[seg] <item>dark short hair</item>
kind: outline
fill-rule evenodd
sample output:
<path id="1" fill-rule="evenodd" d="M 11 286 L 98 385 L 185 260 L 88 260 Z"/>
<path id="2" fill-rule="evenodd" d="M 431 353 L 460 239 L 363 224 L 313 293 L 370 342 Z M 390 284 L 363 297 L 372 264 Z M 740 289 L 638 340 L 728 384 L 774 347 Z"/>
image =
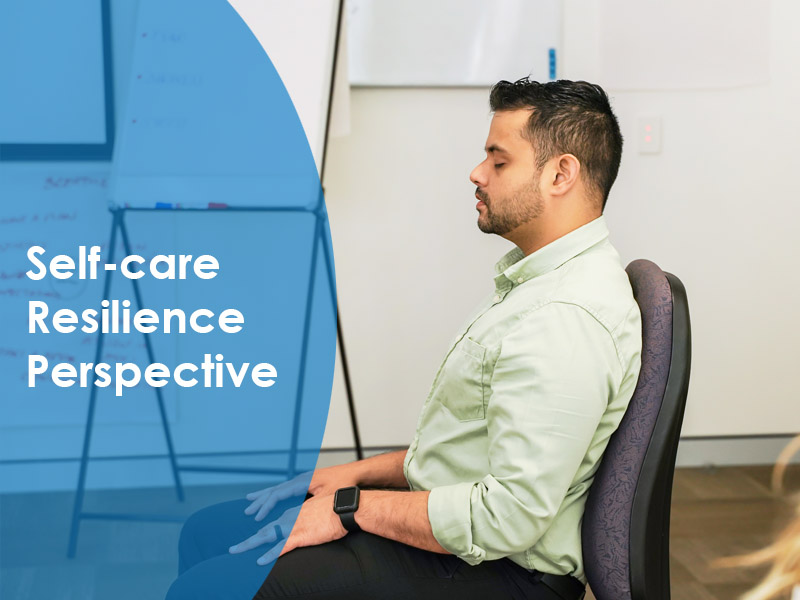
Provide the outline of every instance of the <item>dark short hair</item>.
<path id="1" fill-rule="evenodd" d="M 490 107 L 493 112 L 520 109 L 533 109 L 525 134 L 530 139 L 536 155 L 537 169 L 541 169 L 552 157 L 565 153 L 573 154 L 580 162 L 585 184 L 592 195 L 602 200 L 603 210 L 619 169 L 623 141 L 618 122 L 611 108 L 608 96 L 600 86 L 583 81 L 560 80 L 542 83 L 523 78 L 515 82 L 501 81 L 492 87 L 490 98 Z"/>

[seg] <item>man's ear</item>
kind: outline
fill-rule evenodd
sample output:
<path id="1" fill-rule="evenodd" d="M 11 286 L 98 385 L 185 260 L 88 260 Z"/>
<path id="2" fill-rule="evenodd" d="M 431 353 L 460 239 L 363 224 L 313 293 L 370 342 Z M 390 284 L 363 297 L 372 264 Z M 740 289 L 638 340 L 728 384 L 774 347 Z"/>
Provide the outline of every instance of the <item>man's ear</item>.
<path id="1" fill-rule="evenodd" d="M 556 196 L 562 196 L 569 192 L 578 181 L 581 167 L 580 162 L 573 154 L 564 154 L 557 157 L 551 161 L 552 165 L 550 175 L 550 194 Z"/>

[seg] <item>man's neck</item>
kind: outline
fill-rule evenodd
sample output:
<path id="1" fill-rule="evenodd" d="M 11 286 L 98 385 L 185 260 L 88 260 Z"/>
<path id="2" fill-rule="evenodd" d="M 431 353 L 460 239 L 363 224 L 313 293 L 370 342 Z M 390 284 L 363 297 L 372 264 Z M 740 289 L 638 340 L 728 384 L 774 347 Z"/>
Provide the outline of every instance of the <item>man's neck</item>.
<path id="1" fill-rule="evenodd" d="M 574 218 L 543 221 L 535 219 L 518 227 L 514 230 L 503 236 L 517 246 L 527 256 L 601 216 L 601 212 L 579 215 Z"/>

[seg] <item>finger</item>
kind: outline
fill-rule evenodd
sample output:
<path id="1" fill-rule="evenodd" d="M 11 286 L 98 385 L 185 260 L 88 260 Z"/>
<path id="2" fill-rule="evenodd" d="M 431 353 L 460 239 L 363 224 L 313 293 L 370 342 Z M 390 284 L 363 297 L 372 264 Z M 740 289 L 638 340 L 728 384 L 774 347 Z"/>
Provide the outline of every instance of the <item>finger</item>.
<path id="1" fill-rule="evenodd" d="M 283 544 L 278 543 L 266 553 L 257 560 L 257 564 L 261 565 L 265 565 L 276 560 L 281 556 L 286 553 L 303 545 L 298 542 L 298 537 L 295 535 L 291 535 Z"/>
<path id="2" fill-rule="evenodd" d="M 274 488 L 264 492 L 268 492 L 263 494 L 245 509 L 245 514 L 249 515 L 258 512 L 255 521 L 261 521 L 266 515 L 280 500 L 288 498 L 292 495 L 292 491 L 281 488 Z"/>
<path id="3" fill-rule="evenodd" d="M 244 552 L 258 545 L 255 541 L 256 536 L 252 536 L 239 543 L 229 547 L 229 554 L 236 554 Z"/>
<path id="4" fill-rule="evenodd" d="M 270 488 L 267 488 L 253 492 L 249 493 L 244 497 L 248 500 L 255 500 L 262 496 L 265 492 L 268 492 Z"/>
<path id="5" fill-rule="evenodd" d="M 263 566 L 271 563 L 275 561 L 279 556 L 277 545 L 256 560 L 257 564 Z"/>
<path id="6" fill-rule="evenodd" d="M 276 535 L 281 529 L 275 529 L 273 524 L 263 527 L 260 531 L 240 543 L 230 547 L 228 551 L 232 554 L 242 553 L 266 543 L 274 541 L 279 538 Z"/>
<path id="7" fill-rule="evenodd" d="M 268 498 L 268 496 L 265 498 L 257 498 L 245 509 L 244 514 L 249 515 L 255 513 L 263 504 Z"/>
<path id="8" fill-rule="evenodd" d="M 275 506 L 280 501 L 292 497 L 294 495 L 294 490 L 290 489 L 281 489 L 270 495 L 265 499 L 255 518 L 256 521 L 262 521 Z"/>
<path id="9" fill-rule="evenodd" d="M 255 521 L 262 521 L 272 509 L 276 503 L 276 502 L 272 497 L 262 504 L 257 513 L 255 517 Z"/>

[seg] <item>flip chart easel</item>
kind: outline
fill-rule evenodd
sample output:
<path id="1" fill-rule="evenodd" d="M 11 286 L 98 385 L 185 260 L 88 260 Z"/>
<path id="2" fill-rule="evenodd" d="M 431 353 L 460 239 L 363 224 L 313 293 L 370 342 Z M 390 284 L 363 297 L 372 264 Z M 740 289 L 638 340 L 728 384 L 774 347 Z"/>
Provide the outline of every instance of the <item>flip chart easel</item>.
<path id="1" fill-rule="evenodd" d="M 315 293 L 315 277 L 320 246 L 322 250 L 330 297 L 332 306 L 336 306 L 336 291 L 330 242 L 325 235 L 327 220 L 322 193 L 317 204 L 311 212 L 316 216 L 306 298 L 304 326 L 291 441 L 288 456 L 288 466 L 284 469 L 253 469 L 234 467 L 191 465 L 179 465 L 175 452 L 161 388 L 154 388 L 168 453 L 168 457 L 178 500 L 183 501 L 184 493 L 180 475 L 181 471 L 243 473 L 273 475 L 284 475 L 290 478 L 297 474 L 296 467 L 299 433 L 309 336 L 312 301 Z M 90 394 L 88 412 L 81 457 L 78 483 L 72 519 L 67 557 L 74 558 L 81 519 L 106 520 L 182 522 L 183 518 L 151 514 L 83 512 L 83 505 L 98 387 L 92 386 Z M 164 212 L 158 208 L 114 208 L 110 238 L 109 262 L 113 262 L 118 233 L 121 237 L 125 254 L 132 254 L 130 239 L 125 222 L 126 212 Z M 307 209 L 295 207 L 230 207 L 219 209 L 175 209 L 203 214 L 213 214 L 219 210 L 241 212 L 265 213 L 308 212 Z M 363 457 L 352 398 L 348 393 L 354 438 L 359 459 Z M 132 279 L 137 311 L 143 309 L 144 304 L 138 280 Z M 98 336 L 95 354 L 95 365 L 101 361 L 105 337 L 101 330 Z M 105 274 L 103 298 L 109 301 L 113 271 L 107 270 Z M 148 360 L 152 363 L 156 362 L 149 333 L 143 333 Z M 347 371 L 344 347 L 340 336 L 340 347 L 347 384 L 349 389 L 349 375 Z M 337 315 L 337 332 L 341 336 L 341 328 Z"/>
<path id="2" fill-rule="evenodd" d="M 184 493 L 180 473 L 185 471 L 263 474 L 292 477 L 298 473 L 296 468 L 303 392 L 308 350 L 312 301 L 314 297 L 319 249 L 321 244 L 331 304 L 336 310 L 338 340 L 356 452 L 358 459 L 363 458 L 340 319 L 338 312 L 330 237 L 326 233 L 329 229 L 323 194 L 321 188 L 314 206 L 237 206 L 211 205 L 207 208 L 178 207 L 167 209 L 171 213 L 191 212 L 216 215 L 220 212 L 277 213 L 312 213 L 315 218 L 315 224 L 307 289 L 301 353 L 288 462 L 285 469 L 257 469 L 179 464 L 173 443 L 161 389 L 154 388 L 167 448 L 168 457 L 178 500 L 183 501 Z M 111 513 L 85 512 L 83 508 L 90 449 L 96 406 L 96 385 L 91 390 L 68 546 L 68 557 L 75 556 L 81 520 L 98 520 L 151 521 L 162 522 L 182 522 L 182 518 L 166 515 L 131 513 Z M 118 206 L 111 209 L 113 218 L 110 236 L 109 262 L 113 262 L 118 232 L 126 255 L 133 253 L 124 216 L 129 212 L 164 212 L 164 208 L 136 206 Z M 343 7 L 339 1 L 333 61 L 333 73 L 336 68 Z M 137 310 L 145 308 L 138 280 L 132 279 Z M 98 336 L 94 363 L 101 362 L 105 335 L 101 331 Z M 331 76 L 328 100 L 327 124 L 325 131 L 325 145 L 327 142 L 334 80 Z M 103 295 L 103 300 L 110 300 L 112 271 L 106 271 Z M 153 348 L 149 334 L 143 333 L 148 360 L 155 363 Z M 321 173 L 324 173 L 325 157 L 323 153 Z"/>

